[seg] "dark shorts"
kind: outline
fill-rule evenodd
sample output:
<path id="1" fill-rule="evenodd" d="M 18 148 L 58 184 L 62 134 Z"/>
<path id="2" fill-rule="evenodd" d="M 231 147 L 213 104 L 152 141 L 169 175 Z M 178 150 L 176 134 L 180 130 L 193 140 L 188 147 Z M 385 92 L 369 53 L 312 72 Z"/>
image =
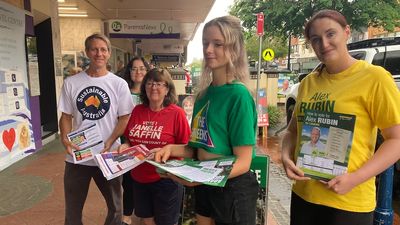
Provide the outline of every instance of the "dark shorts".
<path id="1" fill-rule="evenodd" d="M 154 217 L 156 224 L 170 225 L 177 224 L 179 218 L 183 196 L 183 186 L 169 179 L 160 179 L 159 181 L 151 183 L 139 183 L 133 179 L 133 187 L 135 199 L 134 204 L 134 212 L 136 216 L 143 218 L 147 218 Z"/>
<path id="2" fill-rule="evenodd" d="M 197 214 L 214 219 L 216 224 L 247 225 L 255 225 L 256 213 L 256 203 L 258 195 L 259 187 L 255 174 L 249 171 L 249 172 L 234 178 L 228 180 L 225 187 L 217 187 L 202 185 L 195 187 L 195 196 L 196 204 L 195 209 Z"/>
<path id="3" fill-rule="evenodd" d="M 304 200 L 293 192 L 292 191 L 290 216 L 291 218 L 291 225 L 305 225 L 303 224 L 312 225 L 341 225 L 345 224 L 358 225 L 373 225 L 373 212 L 362 213 L 358 212 L 354 212 L 346 211 L 325 206 L 311 203 Z"/>

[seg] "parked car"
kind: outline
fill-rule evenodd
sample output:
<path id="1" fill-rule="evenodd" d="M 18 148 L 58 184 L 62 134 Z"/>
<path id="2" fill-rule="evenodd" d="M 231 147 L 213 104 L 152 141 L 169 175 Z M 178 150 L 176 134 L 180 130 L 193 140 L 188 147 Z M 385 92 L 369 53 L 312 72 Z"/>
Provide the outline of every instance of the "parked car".
<path id="1" fill-rule="evenodd" d="M 364 60 L 372 64 L 381 66 L 387 70 L 391 73 L 396 83 L 398 88 L 400 89 L 400 37 L 395 37 L 391 38 L 382 38 L 370 39 L 352 43 L 348 44 L 349 52 L 354 58 Z M 288 124 L 292 116 L 297 97 L 300 82 L 291 87 L 290 91 L 286 95 L 285 107 L 287 115 L 287 122 Z M 301 79 L 306 76 L 302 73 Z M 300 75 L 299 78 L 300 81 Z M 399 102 L 400 105 L 400 99 Z"/>

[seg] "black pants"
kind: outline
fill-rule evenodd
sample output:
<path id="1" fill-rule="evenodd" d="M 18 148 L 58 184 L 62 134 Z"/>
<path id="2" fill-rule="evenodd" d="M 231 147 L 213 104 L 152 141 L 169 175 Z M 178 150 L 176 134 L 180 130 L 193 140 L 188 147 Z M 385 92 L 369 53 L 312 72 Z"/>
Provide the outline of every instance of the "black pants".
<path id="1" fill-rule="evenodd" d="M 304 200 L 294 193 L 292 191 L 290 215 L 291 219 L 290 225 L 295 225 L 373 225 L 373 212 L 363 213 L 346 211 L 333 208 L 321 205 L 310 203 Z"/>
<path id="2" fill-rule="evenodd" d="M 121 177 L 117 177 L 108 181 L 104 177 L 100 169 L 95 166 L 87 166 L 76 164 L 66 162 L 65 166 L 64 179 L 65 209 L 65 225 L 82 225 L 82 214 L 84 206 L 88 193 L 91 179 L 93 179 L 98 188 L 102 194 L 106 202 L 108 210 L 105 225 L 112 225 L 121 224 L 122 211 L 121 196 L 122 191 L 121 188 Z"/>
<path id="3" fill-rule="evenodd" d="M 134 206 L 133 184 L 133 182 L 130 171 L 123 174 L 122 186 L 123 188 L 123 215 L 126 216 L 130 216 L 133 214 Z"/>
<path id="4" fill-rule="evenodd" d="M 200 215 L 214 219 L 216 225 L 255 225 L 256 213 L 256 203 L 258 195 L 259 186 L 254 173 L 249 171 L 249 172 L 228 180 L 225 187 L 216 187 L 205 185 L 196 186 L 195 189 L 196 213 Z"/>

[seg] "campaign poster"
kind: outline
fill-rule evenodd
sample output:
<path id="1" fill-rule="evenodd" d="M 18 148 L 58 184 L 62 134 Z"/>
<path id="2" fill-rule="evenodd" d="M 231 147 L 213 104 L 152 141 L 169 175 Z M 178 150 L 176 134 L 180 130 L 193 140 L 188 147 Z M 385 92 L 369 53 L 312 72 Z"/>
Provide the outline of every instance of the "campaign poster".
<path id="1" fill-rule="evenodd" d="M 186 117 L 188 121 L 189 125 L 191 125 L 192 118 L 193 112 L 194 103 L 194 99 L 193 95 L 179 95 L 178 98 L 179 106 L 180 106 L 184 109 Z"/>
<path id="2" fill-rule="evenodd" d="M 265 88 L 258 90 L 258 94 L 257 111 L 258 119 L 257 124 L 258 122 L 258 127 L 262 127 L 269 126 L 268 113 L 267 96 L 267 92 Z"/>
<path id="3" fill-rule="evenodd" d="M 298 82 L 298 76 L 295 74 L 279 73 L 278 80 L 278 98 L 285 98 L 288 93 L 290 92 L 290 88 L 296 83 Z"/>

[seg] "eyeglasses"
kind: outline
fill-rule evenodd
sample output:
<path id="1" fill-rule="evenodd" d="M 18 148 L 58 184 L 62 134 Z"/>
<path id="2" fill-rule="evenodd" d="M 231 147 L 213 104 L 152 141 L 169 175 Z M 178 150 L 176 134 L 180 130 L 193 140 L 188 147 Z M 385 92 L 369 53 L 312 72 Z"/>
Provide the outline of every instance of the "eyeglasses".
<path id="1" fill-rule="evenodd" d="M 146 67 L 132 67 L 130 71 L 132 72 L 136 72 L 135 73 L 139 71 L 142 72 L 146 72 L 147 71 Z"/>
<path id="2" fill-rule="evenodd" d="M 156 87 L 157 89 L 163 87 L 167 87 L 167 84 L 159 82 L 147 82 L 146 85 L 146 87 L 150 88 L 152 87 Z"/>

